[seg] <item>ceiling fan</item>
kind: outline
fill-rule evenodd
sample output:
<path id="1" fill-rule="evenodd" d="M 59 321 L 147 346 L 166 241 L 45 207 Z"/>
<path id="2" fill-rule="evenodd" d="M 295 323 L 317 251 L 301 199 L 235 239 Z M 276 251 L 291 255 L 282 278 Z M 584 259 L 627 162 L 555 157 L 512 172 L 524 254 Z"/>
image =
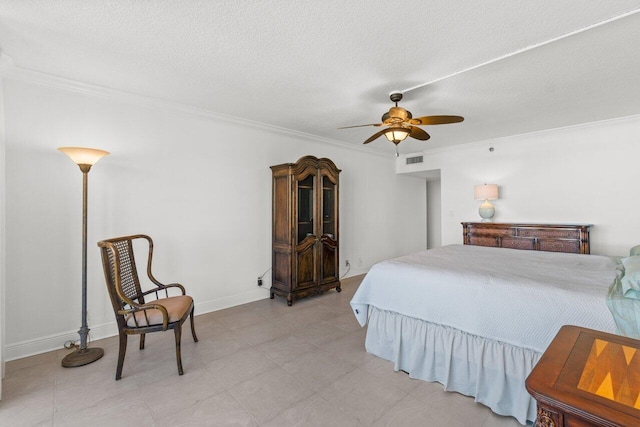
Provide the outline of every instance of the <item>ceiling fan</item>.
<path id="1" fill-rule="evenodd" d="M 381 136 L 385 135 L 387 139 L 397 145 L 408 137 L 420 140 L 427 140 L 431 137 L 427 132 L 416 126 L 425 125 L 434 125 L 456 123 L 461 122 L 465 119 L 460 116 L 442 115 L 426 116 L 413 119 L 410 111 L 398 106 L 398 102 L 402 99 L 403 93 L 391 93 L 390 100 L 395 103 L 395 106 L 390 108 L 389 111 L 383 114 L 381 123 L 377 123 L 342 127 L 337 129 L 342 129 L 369 126 L 386 126 L 386 128 L 376 133 L 363 142 L 367 144 Z"/>

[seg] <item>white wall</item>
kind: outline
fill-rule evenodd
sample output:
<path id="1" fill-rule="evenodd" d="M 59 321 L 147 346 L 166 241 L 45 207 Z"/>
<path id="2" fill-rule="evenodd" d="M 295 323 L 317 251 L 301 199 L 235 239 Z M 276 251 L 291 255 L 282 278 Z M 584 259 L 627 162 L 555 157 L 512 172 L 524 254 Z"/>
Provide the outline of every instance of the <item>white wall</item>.
<path id="1" fill-rule="evenodd" d="M 2 173 L 0 173 L 0 268 L 0 400 L 2 397 L 2 380 L 5 375 L 5 311 L 4 309 L 6 301 L 5 294 L 5 280 L 6 264 L 5 255 L 6 251 L 5 246 L 6 240 L 4 237 L 6 234 L 6 227 L 5 218 L 6 214 L 5 201 L 5 133 L 4 116 L 3 89 L 2 80 L 0 80 L 0 165 L 2 165 Z"/>
<path id="2" fill-rule="evenodd" d="M 69 158 L 55 149 L 60 146 L 87 146 L 109 150 L 112 154 L 99 161 L 89 173 L 88 280 L 88 313 L 93 340 L 116 332 L 103 278 L 97 240 L 132 233 L 147 233 L 155 239 L 155 275 L 162 281 L 181 281 L 196 300 L 196 314 L 269 297 L 270 274 L 266 274 L 263 288 L 257 288 L 256 278 L 271 266 L 271 165 L 295 161 L 305 154 L 331 158 L 341 170 L 340 203 L 341 267 L 348 258 L 353 266 L 349 275 L 363 273 L 375 262 L 426 248 L 425 181 L 396 174 L 394 159 L 284 131 L 219 118 L 193 110 L 138 98 L 65 84 L 39 76 L 36 83 L 14 71 L 3 80 L 6 130 L 6 334 L 7 360 L 61 347 L 66 339 L 76 339 L 80 324 L 81 232 L 81 172 Z"/>
<path id="3" fill-rule="evenodd" d="M 401 158 L 397 163 L 398 172 L 410 172 L 439 169 L 441 173 L 442 213 L 442 244 L 462 243 L 462 230 L 460 222 L 480 220 L 477 211 L 480 202 L 473 200 L 473 186 L 482 183 L 495 183 L 499 185 L 500 199 L 495 201 L 496 212 L 494 222 L 547 222 L 556 223 L 569 222 L 594 224 L 591 234 L 591 254 L 626 255 L 630 247 L 640 243 L 640 222 L 637 217 L 640 207 L 640 200 L 635 184 L 640 181 L 640 169 L 637 165 L 640 157 L 640 116 L 626 118 L 494 140 L 443 150 L 425 152 L 425 163 L 419 166 L 413 165 L 406 166 Z"/>
<path id="4" fill-rule="evenodd" d="M 428 180 L 427 183 L 427 246 L 429 249 L 441 246 L 442 237 L 441 236 L 442 225 L 441 214 L 442 210 L 441 203 L 441 179 L 435 180 Z"/>

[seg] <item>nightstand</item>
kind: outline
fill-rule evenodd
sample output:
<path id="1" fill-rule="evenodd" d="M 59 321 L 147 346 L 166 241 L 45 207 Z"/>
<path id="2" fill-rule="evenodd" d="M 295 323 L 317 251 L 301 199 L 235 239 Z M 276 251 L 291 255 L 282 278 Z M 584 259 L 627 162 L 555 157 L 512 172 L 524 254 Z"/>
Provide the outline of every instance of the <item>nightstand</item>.
<path id="1" fill-rule="evenodd" d="M 536 426 L 544 427 L 579 426 L 640 426 L 640 341 L 612 334 L 574 326 L 563 326 L 528 377 L 525 384 L 528 391 L 538 402 Z"/>

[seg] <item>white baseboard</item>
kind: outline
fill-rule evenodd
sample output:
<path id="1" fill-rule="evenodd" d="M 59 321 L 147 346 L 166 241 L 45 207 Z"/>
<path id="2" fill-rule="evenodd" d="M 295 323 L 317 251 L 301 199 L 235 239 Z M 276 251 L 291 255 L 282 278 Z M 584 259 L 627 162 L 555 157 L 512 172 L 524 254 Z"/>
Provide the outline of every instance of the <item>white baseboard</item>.
<path id="1" fill-rule="evenodd" d="M 254 291 L 245 293 L 203 302 L 196 302 L 195 307 L 195 315 L 203 314 L 228 308 L 248 303 L 267 298 L 269 297 L 269 286 L 264 286 Z"/>
<path id="2" fill-rule="evenodd" d="M 6 361 L 9 361 L 63 348 L 65 342 L 70 341 L 79 341 L 79 336 L 77 331 L 51 335 L 35 339 L 7 345 L 5 351 Z M 117 335 L 117 326 L 115 322 L 108 323 L 101 325 L 89 325 L 90 330 L 89 335 L 89 340 L 91 341 Z"/>
<path id="3" fill-rule="evenodd" d="M 79 338 L 77 331 L 70 331 L 65 333 L 56 334 L 12 344 L 8 344 L 5 349 L 5 361 L 10 361 L 63 348 L 64 343 L 68 341 L 77 341 Z M 195 304 L 195 314 L 199 315 L 267 298 L 269 297 L 268 287 L 242 294 L 203 302 Z M 118 334 L 117 326 L 115 321 L 99 325 L 89 325 L 90 331 L 89 338 L 93 341 L 114 336 Z"/>

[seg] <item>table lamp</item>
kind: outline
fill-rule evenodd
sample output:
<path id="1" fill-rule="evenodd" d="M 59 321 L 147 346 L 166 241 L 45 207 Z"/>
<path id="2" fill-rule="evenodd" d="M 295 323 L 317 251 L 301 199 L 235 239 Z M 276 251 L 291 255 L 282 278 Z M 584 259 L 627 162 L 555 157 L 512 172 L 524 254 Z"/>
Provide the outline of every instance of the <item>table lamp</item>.
<path id="1" fill-rule="evenodd" d="M 495 184 L 484 184 L 480 185 L 474 185 L 474 200 L 484 200 L 484 202 L 480 205 L 479 209 L 479 213 L 482 219 L 481 222 L 491 222 L 493 217 L 495 213 L 495 207 L 488 201 L 498 199 L 498 186 Z"/>

